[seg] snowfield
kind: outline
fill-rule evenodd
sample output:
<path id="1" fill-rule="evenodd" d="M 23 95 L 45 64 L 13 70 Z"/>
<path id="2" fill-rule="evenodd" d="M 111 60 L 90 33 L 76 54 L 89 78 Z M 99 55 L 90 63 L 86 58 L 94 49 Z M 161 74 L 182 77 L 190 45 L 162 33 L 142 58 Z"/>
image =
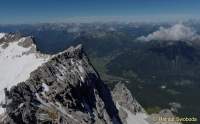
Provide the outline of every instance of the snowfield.
<path id="1" fill-rule="evenodd" d="M 27 48 L 26 48 L 17 44 L 26 40 L 26 37 L 24 37 L 17 41 L 11 42 L 7 44 L 9 45 L 5 48 L 1 47 L 5 44 L 0 44 L 0 86 L 1 84 L 0 91 L 0 103 L 3 103 L 4 99 L 4 88 L 8 88 L 8 89 L 20 82 L 27 80 L 29 78 L 30 74 L 33 70 L 37 69 L 40 65 L 48 60 L 48 57 L 42 57 L 40 53 L 34 52 L 29 52 L 33 49 L 37 50 L 36 49 L 36 46 L 33 44 Z M 5 35 L 4 33 L 0 33 L 0 39 L 2 39 Z M 4 112 L 4 109 L 0 107 L 0 114 Z"/>

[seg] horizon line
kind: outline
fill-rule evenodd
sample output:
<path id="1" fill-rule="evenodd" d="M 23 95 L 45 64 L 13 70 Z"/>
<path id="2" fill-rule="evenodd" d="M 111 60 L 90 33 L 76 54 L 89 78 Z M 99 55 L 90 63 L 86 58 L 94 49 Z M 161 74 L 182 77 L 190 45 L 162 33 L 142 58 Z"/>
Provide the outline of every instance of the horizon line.
<path id="1" fill-rule="evenodd" d="M 147 15 L 129 16 L 79 16 L 61 17 L 56 17 L 53 19 L 37 21 L 30 21 L 12 22 L 14 23 L 10 22 L 4 23 L 5 22 L 0 22 L 0 25 L 23 25 L 29 24 L 27 25 L 38 24 L 46 24 L 66 23 L 104 23 L 113 23 L 111 22 L 120 23 L 172 23 L 183 22 L 192 20 L 196 21 L 200 21 L 200 17 L 196 17 L 189 15 L 179 15 L 181 14 L 175 15 L 168 15 L 164 14 L 166 15 Z"/>

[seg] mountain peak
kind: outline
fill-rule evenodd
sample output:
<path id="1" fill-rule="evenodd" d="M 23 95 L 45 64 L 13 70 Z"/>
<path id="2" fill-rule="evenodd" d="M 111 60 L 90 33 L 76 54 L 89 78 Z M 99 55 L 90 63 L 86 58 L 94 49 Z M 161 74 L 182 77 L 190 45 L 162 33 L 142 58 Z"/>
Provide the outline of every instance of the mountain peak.
<path id="1" fill-rule="evenodd" d="M 81 58 L 83 54 L 83 49 L 82 44 L 78 44 L 80 45 L 74 46 L 76 47 L 72 46 L 62 52 L 58 53 L 59 54 L 54 55 L 54 57 L 57 56 L 64 54 L 65 56 L 65 53 L 67 57 L 70 58 Z"/>
<path id="2" fill-rule="evenodd" d="M 19 39 L 23 37 L 21 34 L 17 33 L 0 33 L 0 45 L 2 43 L 6 43 L 18 41 Z"/>
<path id="3" fill-rule="evenodd" d="M 32 37 L 18 37 L 18 39 L 12 40 L 6 40 L 5 35 L 0 45 L 0 62 L 7 71 L 1 74 L 0 75 L 0 82 L 2 86 L 1 91 L 1 100 L 5 100 L 0 104 L 3 108 L 0 114 L 0 123 L 9 124 L 42 124 L 47 123 L 64 124 L 68 123 L 73 124 L 131 124 L 133 123 L 138 124 L 149 124 L 149 117 L 144 110 L 124 84 L 120 83 L 116 85 L 112 93 L 111 92 L 101 79 L 97 72 L 93 67 L 83 49 L 82 45 L 73 46 L 55 55 L 46 55 L 42 54 L 36 50 L 36 46 Z M 5 43 L 9 44 L 6 47 L 2 47 Z M 8 63 L 10 67 L 7 67 Z M 0 72 L 4 72 L 1 69 Z M 4 93 L 2 92 L 4 88 Z"/>
<path id="4" fill-rule="evenodd" d="M 7 118 L 4 119 L 4 123 L 14 122 L 15 123 L 23 123 L 27 124 L 32 123 L 65 123 L 77 124 L 82 123 L 84 124 L 89 123 L 99 123 L 104 124 L 111 123 L 120 124 L 121 122 L 118 116 L 117 110 L 113 101 L 111 94 L 109 90 L 106 86 L 101 80 L 97 73 L 91 65 L 86 55 L 82 50 L 82 46 L 79 45 L 75 47 L 71 47 L 63 52 L 55 55 L 45 63 L 30 74 L 30 78 L 24 82 L 18 84 L 10 89 L 5 91 L 6 97 L 5 105 Z"/>

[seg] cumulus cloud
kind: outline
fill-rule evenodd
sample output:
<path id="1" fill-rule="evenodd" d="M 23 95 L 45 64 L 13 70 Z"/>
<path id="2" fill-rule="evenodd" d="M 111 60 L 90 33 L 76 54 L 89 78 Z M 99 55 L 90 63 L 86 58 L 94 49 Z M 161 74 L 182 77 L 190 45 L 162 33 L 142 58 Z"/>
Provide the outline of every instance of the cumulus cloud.
<path id="1" fill-rule="evenodd" d="M 153 40 L 164 41 L 192 41 L 196 39 L 200 39 L 200 37 L 196 32 L 196 31 L 189 27 L 182 24 L 175 24 L 175 25 L 169 28 L 160 27 L 159 30 L 156 31 L 146 36 L 142 36 L 136 39 L 143 41 L 149 41 Z"/>

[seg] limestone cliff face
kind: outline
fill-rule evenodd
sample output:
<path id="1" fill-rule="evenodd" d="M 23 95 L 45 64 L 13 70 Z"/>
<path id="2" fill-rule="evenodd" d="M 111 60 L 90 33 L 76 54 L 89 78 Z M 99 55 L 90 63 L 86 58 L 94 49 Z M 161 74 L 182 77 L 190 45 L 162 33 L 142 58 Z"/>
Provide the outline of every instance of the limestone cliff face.
<path id="1" fill-rule="evenodd" d="M 36 70 L 32 72 L 30 78 L 26 81 L 18 84 L 18 85 L 11 88 L 10 91 L 5 90 L 6 100 L 4 107 L 6 108 L 6 115 L 4 116 L 3 123 L 8 124 L 35 124 L 46 123 L 69 124 L 88 124 L 92 123 L 101 124 L 111 124 L 113 123 L 120 124 L 121 122 L 118 115 L 118 112 L 115 106 L 110 92 L 106 86 L 101 80 L 98 74 L 94 69 L 90 63 L 86 55 L 83 51 L 80 45 L 76 47 L 72 47 L 68 49 L 63 52 L 53 56 L 49 61 L 45 63 Z"/>

